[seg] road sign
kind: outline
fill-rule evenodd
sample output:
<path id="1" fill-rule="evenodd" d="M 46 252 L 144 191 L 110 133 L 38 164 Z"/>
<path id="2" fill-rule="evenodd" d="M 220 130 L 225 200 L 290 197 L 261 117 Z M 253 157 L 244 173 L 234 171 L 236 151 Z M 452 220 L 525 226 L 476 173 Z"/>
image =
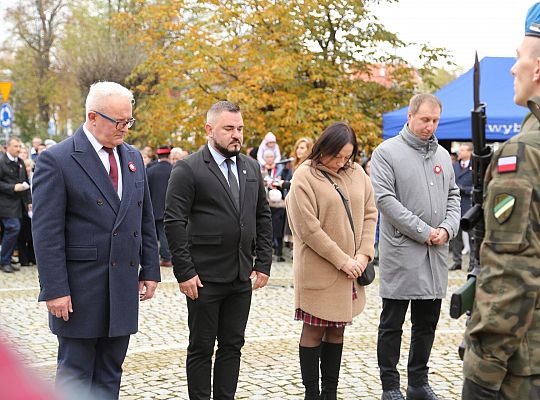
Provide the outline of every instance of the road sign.
<path id="1" fill-rule="evenodd" d="M 1 81 L 0 84 L 0 93 L 1 97 L 3 97 L 4 102 L 8 102 L 10 91 L 12 86 L 12 82 L 5 81 Z"/>
<path id="2" fill-rule="evenodd" d="M 7 128 L 11 126 L 13 119 L 13 110 L 9 104 L 5 103 L 1 106 L 0 111 L 0 122 L 2 127 Z"/>

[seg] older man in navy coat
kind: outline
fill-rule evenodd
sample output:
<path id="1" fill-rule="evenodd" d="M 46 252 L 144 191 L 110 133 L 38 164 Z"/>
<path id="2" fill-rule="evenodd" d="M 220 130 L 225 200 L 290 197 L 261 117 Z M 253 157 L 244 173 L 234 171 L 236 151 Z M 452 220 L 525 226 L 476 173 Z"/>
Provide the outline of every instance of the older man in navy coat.
<path id="1" fill-rule="evenodd" d="M 132 112 L 133 96 L 129 90 L 115 83 L 101 82 L 91 86 L 86 102 L 86 122 L 70 138 L 40 154 L 33 179 L 34 210 L 33 232 L 40 284 L 39 300 L 46 302 L 49 313 L 49 326 L 59 341 L 57 376 L 57 384 L 76 386 L 78 390 L 89 390 L 98 399 L 118 399 L 123 362 L 127 351 L 130 335 L 137 332 L 139 301 L 151 298 L 160 279 L 159 262 L 153 214 L 143 161 L 139 152 L 122 141 L 133 123 Z"/>

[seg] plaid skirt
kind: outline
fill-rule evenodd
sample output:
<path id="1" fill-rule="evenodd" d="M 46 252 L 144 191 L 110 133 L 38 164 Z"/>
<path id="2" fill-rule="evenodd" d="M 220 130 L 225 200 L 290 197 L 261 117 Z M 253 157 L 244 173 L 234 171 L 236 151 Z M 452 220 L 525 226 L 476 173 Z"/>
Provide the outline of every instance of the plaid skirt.
<path id="1" fill-rule="evenodd" d="M 298 321 L 302 321 L 304 323 L 312 326 L 323 327 L 329 327 L 342 328 L 346 326 L 352 325 L 352 322 L 334 321 L 329 321 L 312 315 L 299 308 L 295 310 L 295 315 L 294 319 Z M 352 289 L 352 296 L 353 300 L 357 299 L 357 292 L 356 288 L 353 282 Z"/>

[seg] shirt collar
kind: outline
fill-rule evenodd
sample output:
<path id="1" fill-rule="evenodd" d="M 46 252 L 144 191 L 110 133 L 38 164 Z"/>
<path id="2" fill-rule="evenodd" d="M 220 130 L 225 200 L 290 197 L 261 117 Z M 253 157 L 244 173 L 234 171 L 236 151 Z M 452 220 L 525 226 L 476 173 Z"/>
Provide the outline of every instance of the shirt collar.
<path id="1" fill-rule="evenodd" d="M 208 146 L 209 150 L 217 165 L 220 166 L 227 158 L 213 148 L 213 147 L 208 141 Z M 233 162 L 233 164 L 236 164 L 236 156 L 232 156 L 234 157 L 230 157 L 230 158 Z"/>
<path id="2" fill-rule="evenodd" d="M 90 142 L 95 151 L 98 152 L 104 147 L 87 128 L 85 124 L 83 126 L 83 130 L 86 136 Z M 116 151 L 116 147 L 112 150 Z"/>
<path id="3" fill-rule="evenodd" d="M 6 151 L 6 155 L 10 161 L 15 162 L 17 162 L 18 158 L 19 157 L 13 157 L 13 156 L 9 154 L 10 153 Z"/>

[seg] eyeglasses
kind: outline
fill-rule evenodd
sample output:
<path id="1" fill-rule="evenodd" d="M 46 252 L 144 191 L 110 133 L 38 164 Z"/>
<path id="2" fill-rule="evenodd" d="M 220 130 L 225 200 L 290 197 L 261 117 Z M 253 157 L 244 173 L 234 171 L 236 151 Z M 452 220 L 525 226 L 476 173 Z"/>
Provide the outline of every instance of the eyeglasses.
<path id="1" fill-rule="evenodd" d="M 112 118 L 104 114 L 94 110 L 95 111 L 91 111 L 94 112 L 99 115 L 105 119 L 109 120 L 111 122 L 116 124 L 116 129 L 119 130 L 123 129 L 127 126 L 128 129 L 132 127 L 136 120 L 133 118 L 128 119 L 130 120 L 124 121 L 119 121 Z"/>

